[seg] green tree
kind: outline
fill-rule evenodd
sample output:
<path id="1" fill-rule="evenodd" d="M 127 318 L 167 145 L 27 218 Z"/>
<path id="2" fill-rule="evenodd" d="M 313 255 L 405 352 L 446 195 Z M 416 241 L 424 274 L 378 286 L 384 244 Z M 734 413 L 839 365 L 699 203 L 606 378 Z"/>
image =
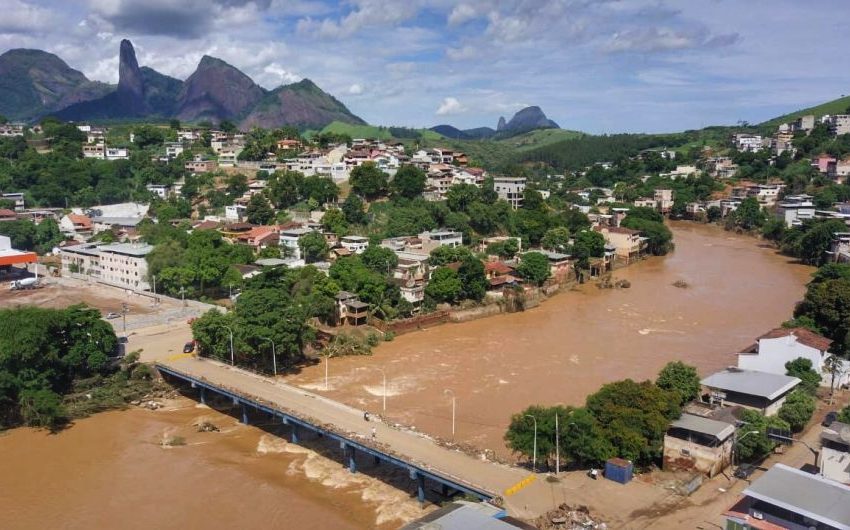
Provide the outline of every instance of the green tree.
<path id="1" fill-rule="evenodd" d="M 658 387 L 668 391 L 675 391 L 679 397 L 679 404 L 682 405 L 697 398 L 699 394 L 701 386 L 700 379 L 695 368 L 680 361 L 671 361 L 666 364 L 659 373 L 656 383 Z"/>
<path id="2" fill-rule="evenodd" d="M 821 381 L 821 375 L 814 370 L 811 360 L 800 357 L 785 363 L 786 375 L 799 378 L 802 381 L 799 387 L 807 393 L 811 395 L 815 395 Z"/>
<path id="3" fill-rule="evenodd" d="M 548 230 L 541 241 L 543 248 L 558 252 L 564 253 L 567 252 L 570 242 L 570 235 L 569 230 L 565 227 L 556 227 Z"/>
<path id="4" fill-rule="evenodd" d="M 513 416 L 504 437 L 507 447 L 515 453 L 523 455 L 531 462 L 535 457 L 535 447 L 538 469 L 548 467 L 555 454 L 555 416 L 558 415 L 561 438 L 565 437 L 567 419 L 573 410 L 561 406 L 551 407 L 545 407 L 538 405 L 534 405 Z"/>
<path id="5" fill-rule="evenodd" d="M 420 196 L 425 189 L 426 177 L 426 173 L 414 165 L 404 164 L 396 172 L 390 185 L 393 194 L 397 196 L 411 199 Z"/>
<path id="6" fill-rule="evenodd" d="M 39 254 L 44 254 L 52 251 L 64 238 L 55 219 L 51 218 L 43 219 L 36 227 L 34 237 L 35 249 Z"/>
<path id="7" fill-rule="evenodd" d="M 322 228 L 327 231 L 332 232 L 339 236 L 347 235 L 348 223 L 342 210 L 335 208 L 329 208 L 324 214 L 321 220 Z"/>
<path id="8" fill-rule="evenodd" d="M 252 196 L 246 208 L 246 217 L 249 223 L 260 225 L 267 225 L 274 217 L 274 211 L 267 200 L 263 195 L 258 193 Z"/>
<path id="9" fill-rule="evenodd" d="M 762 236 L 769 240 L 778 242 L 782 240 L 785 232 L 785 222 L 781 219 L 776 217 L 772 217 L 764 223 L 762 230 Z"/>
<path id="10" fill-rule="evenodd" d="M 12 247 L 19 250 L 30 251 L 34 249 L 36 238 L 36 227 L 32 221 L 23 219 L 0 222 L 0 234 L 9 237 Z"/>
<path id="11" fill-rule="evenodd" d="M 519 251 L 519 244 L 517 238 L 510 238 L 503 241 L 494 242 L 487 246 L 486 251 L 488 255 L 495 255 L 503 259 L 512 259 Z"/>
<path id="12" fill-rule="evenodd" d="M 433 273 L 429 282 L 425 289 L 425 294 L 438 303 L 447 303 L 452 304 L 457 302 L 460 298 L 463 291 L 463 287 L 457 273 L 454 270 L 447 267 L 438 267 Z"/>
<path id="13" fill-rule="evenodd" d="M 455 184 L 450 187 L 446 193 L 447 204 L 450 210 L 456 212 L 466 212 L 472 204 L 478 201 L 480 197 L 480 192 L 479 188 L 471 184 Z"/>
<path id="14" fill-rule="evenodd" d="M 722 211 L 720 207 L 716 206 L 710 206 L 706 212 L 706 217 L 707 221 L 711 223 L 720 220 L 722 216 Z"/>
<path id="15" fill-rule="evenodd" d="M 680 397 L 677 392 L 669 392 L 648 381 L 640 383 L 628 379 L 604 385 L 598 392 L 587 397 L 586 408 L 595 418 L 616 450 L 618 456 L 632 460 L 638 465 L 647 465 L 659 457 L 662 449 L 663 438 L 672 420 L 678 418 L 680 414 L 679 401 Z"/>
<path id="16" fill-rule="evenodd" d="M 632 217 L 628 216 L 622 221 L 621 226 L 640 231 L 644 236 L 648 238 L 647 245 L 647 250 L 654 255 L 664 255 L 671 251 L 673 247 L 672 238 L 672 233 L 669 228 L 662 223 L 639 218 Z"/>
<path id="17" fill-rule="evenodd" d="M 850 330 L 850 279 L 838 278 L 809 283 L 803 300 L 795 308 L 794 314 L 796 318 L 807 317 L 833 341 L 833 352 L 840 355 L 848 352 L 848 330 Z"/>
<path id="18" fill-rule="evenodd" d="M 349 181 L 354 192 L 371 200 L 386 195 L 388 187 L 388 175 L 382 171 L 372 162 L 365 162 L 352 170 Z"/>
<path id="19" fill-rule="evenodd" d="M 462 286 L 462 298 L 475 301 L 480 301 L 484 298 L 488 284 L 483 263 L 477 258 L 471 255 L 467 255 L 461 260 L 461 264 L 458 270 L 458 277 Z"/>
<path id="20" fill-rule="evenodd" d="M 741 412 L 740 419 L 743 425 L 738 430 L 735 447 L 736 462 L 757 460 L 770 453 L 777 443 L 767 437 L 767 431 L 771 428 L 788 430 L 790 427 L 787 422 L 777 416 L 767 417 L 754 410 L 746 409 Z"/>
<path id="21" fill-rule="evenodd" d="M 329 250 L 324 236 L 318 232 L 310 232 L 303 235 L 299 238 L 298 244 L 306 262 L 311 263 L 326 259 Z"/>
<path id="22" fill-rule="evenodd" d="M 350 224 L 357 225 L 362 225 L 367 223 L 368 219 L 367 215 L 364 210 L 364 205 L 362 199 L 356 194 L 353 193 L 348 195 L 343 203 L 342 208 L 346 221 Z"/>
<path id="23" fill-rule="evenodd" d="M 804 390 L 796 390 L 787 396 L 785 401 L 778 412 L 778 417 L 788 423 L 791 429 L 795 432 L 799 432 L 803 430 L 813 414 L 816 407 L 815 398 Z"/>
<path id="24" fill-rule="evenodd" d="M 528 252 L 523 254 L 521 262 L 517 268 L 517 272 L 528 281 L 540 286 L 550 277 L 551 271 L 548 258 L 544 255 L 538 252 Z"/>
<path id="25" fill-rule="evenodd" d="M 728 216 L 733 226 L 737 226 L 745 230 L 749 230 L 761 227 L 765 223 L 766 217 L 757 200 L 753 197 L 748 197 L 742 201 L 736 210 Z"/>
<path id="26" fill-rule="evenodd" d="M 392 271 L 398 265 L 398 256 L 391 250 L 380 245 L 370 244 L 367 248 L 361 255 L 361 259 L 364 265 L 369 269 L 375 272 L 385 275 L 390 275 Z"/>

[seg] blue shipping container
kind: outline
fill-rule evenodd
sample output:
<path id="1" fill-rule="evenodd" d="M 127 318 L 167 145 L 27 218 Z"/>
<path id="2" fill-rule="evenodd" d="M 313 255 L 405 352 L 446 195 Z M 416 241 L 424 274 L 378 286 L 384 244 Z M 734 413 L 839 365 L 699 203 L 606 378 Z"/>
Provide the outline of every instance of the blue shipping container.
<path id="1" fill-rule="evenodd" d="M 611 458 L 606 462 L 604 476 L 608 479 L 622 484 L 626 484 L 633 479 L 633 464 L 629 461 L 619 458 Z"/>

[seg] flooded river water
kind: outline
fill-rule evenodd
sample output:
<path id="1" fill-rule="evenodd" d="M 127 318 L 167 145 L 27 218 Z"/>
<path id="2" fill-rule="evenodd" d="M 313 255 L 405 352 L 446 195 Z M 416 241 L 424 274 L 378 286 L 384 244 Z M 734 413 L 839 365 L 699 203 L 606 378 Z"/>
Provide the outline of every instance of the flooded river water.
<path id="1" fill-rule="evenodd" d="M 387 417 L 438 436 L 451 437 L 451 402 L 444 390 L 451 390 L 457 398 L 457 439 L 505 454 L 502 436 L 511 415 L 530 404 L 578 404 L 604 383 L 622 378 L 651 379 L 668 360 L 680 359 L 697 366 L 702 374 L 735 363 L 734 351 L 789 317 L 795 302 L 801 298 L 811 268 L 792 264 L 754 240 L 705 226 L 674 223 L 676 251 L 665 258 L 652 258 L 614 274 L 631 282 L 630 289 L 600 290 L 592 286 L 559 295 L 532 310 L 407 334 L 378 347 L 372 357 L 331 359 L 328 392 L 324 392 L 324 366 L 308 367 L 289 381 L 380 414 L 383 390 L 381 368 L 387 375 Z M 25 428 L 0 435 L 0 528 L 145 528 L 393 528 L 419 514 L 419 507 L 404 492 L 360 474 L 351 475 L 340 465 L 253 427 L 239 426 L 236 420 L 182 398 L 170 410 L 150 411 L 136 409 L 104 413 L 81 421 L 57 435 Z M 221 433 L 198 433 L 193 424 L 206 417 L 223 429 Z M 187 445 L 165 449 L 160 443 L 165 436 L 184 436 Z M 686 281 L 688 288 L 673 287 L 676 280 Z"/>
<path id="2" fill-rule="evenodd" d="M 585 397 L 607 382 L 629 377 L 638 380 L 653 378 L 667 361 L 678 359 L 698 367 L 701 375 L 736 363 L 735 352 L 791 316 L 795 302 L 802 298 L 812 268 L 791 263 L 753 238 L 735 235 L 716 227 L 683 222 L 672 224 L 676 251 L 665 257 L 655 257 L 615 272 L 615 277 L 631 281 L 629 289 L 603 290 L 591 285 L 556 296 L 531 310 L 459 324 L 450 324 L 397 337 L 393 342 L 380 345 L 372 357 L 330 359 L 329 391 L 324 392 L 324 366 L 314 366 L 291 378 L 291 382 L 377 413 L 381 411 L 383 387 L 381 368 L 387 373 L 387 417 L 447 439 L 451 434 L 451 391 L 456 397 L 456 439 L 506 455 L 502 437 L 511 415 L 532 404 L 583 404 Z M 688 283 L 685 289 L 673 285 L 678 279 Z"/>

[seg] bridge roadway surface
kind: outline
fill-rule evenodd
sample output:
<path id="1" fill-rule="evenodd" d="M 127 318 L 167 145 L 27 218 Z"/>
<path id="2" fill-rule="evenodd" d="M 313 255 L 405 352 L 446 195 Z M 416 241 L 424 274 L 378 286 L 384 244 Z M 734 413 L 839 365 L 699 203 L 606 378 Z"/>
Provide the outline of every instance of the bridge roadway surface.
<path id="1" fill-rule="evenodd" d="M 506 496 L 504 491 L 530 476 L 527 470 L 477 459 L 462 452 L 441 446 L 422 434 L 396 428 L 377 421 L 364 422 L 363 411 L 290 385 L 212 360 L 193 357 L 158 360 L 158 364 L 249 399 L 261 400 L 270 406 L 320 428 L 324 424 L 331 424 L 337 433 L 361 444 L 379 449 L 384 446 L 391 455 L 428 470 L 504 498 L 504 506 L 510 515 L 525 518 L 532 518 L 552 508 L 553 502 L 551 487 L 542 475 L 516 493 Z M 372 427 L 376 429 L 376 444 L 370 442 Z"/>

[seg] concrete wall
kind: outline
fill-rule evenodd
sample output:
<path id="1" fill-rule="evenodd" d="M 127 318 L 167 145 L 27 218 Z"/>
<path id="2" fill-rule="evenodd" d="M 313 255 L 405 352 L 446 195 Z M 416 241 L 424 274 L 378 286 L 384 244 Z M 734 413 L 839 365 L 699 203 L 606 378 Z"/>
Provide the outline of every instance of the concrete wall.
<path id="1" fill-rule="evenodd" d="M 698 472 L 711 477 L 719 473 L 731 463 L 732 447 L 732 437 L 718 447 L 709 447 L 671 436 L 665 434 L 663 456 L 663 466 L 665 470 L 681 470 Z"/>

